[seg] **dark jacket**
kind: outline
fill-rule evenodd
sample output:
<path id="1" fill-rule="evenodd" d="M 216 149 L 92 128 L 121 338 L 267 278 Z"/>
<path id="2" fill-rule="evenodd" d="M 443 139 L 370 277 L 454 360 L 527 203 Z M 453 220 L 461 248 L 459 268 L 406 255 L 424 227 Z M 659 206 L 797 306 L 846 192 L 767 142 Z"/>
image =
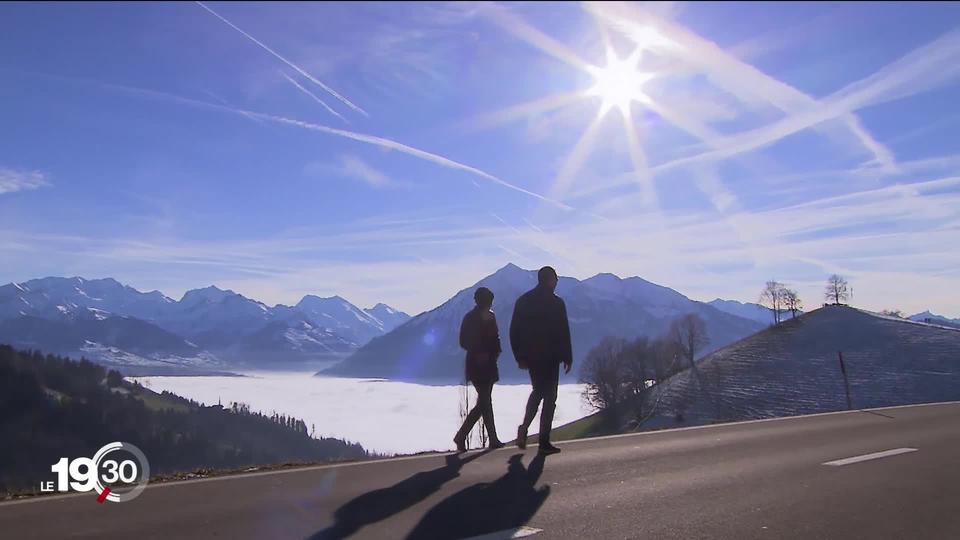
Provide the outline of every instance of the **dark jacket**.
<path id="1" fill-rule="evenodd" d="M 460 329 L 460 346 L 466 350 L 465 373 L 467 381 L 479 384 L 490 384 L 499 380 L 497 361 L 501 351 L 501 346 L 497 324 L 494 313 L 488 309 L 482 309 L 478 307 L 465 314 Z"/>
<path id="2" fill-rule="evenodd" d="M 521 367 L 535 368 L 552 364 L 572 363 L 572 346 L 568 319 L 564 301 L 548 290 L 538 286 L 520 297 L 516 302 L 510 328 L 510 344 L 516 358 Z"/>

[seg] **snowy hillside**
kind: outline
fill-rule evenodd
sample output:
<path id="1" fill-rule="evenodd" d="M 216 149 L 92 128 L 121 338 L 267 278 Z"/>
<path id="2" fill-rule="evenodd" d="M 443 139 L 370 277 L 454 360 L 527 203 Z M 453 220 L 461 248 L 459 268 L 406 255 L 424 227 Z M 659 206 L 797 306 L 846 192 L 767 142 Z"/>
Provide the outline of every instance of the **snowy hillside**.
<path id="1" fill-rule="evenodd" d="M 785 416 L 843 410 L 847 408 L 845 389 L 837 352 L 842 352 L 848 376 L 853 408 L 861 408 L 952 400 L 960 400 L 960 330 L 883 317 L 845 306 L 828 306 L 754 335 L 710 355 L 697 364 L 697 373 L 687 369 L 663 384 L 662 396 L 656 391 L 646 404 L 648 408 L 661 399 L 654 415 L 642 425 L 644 429 L 669 426 Z"/>

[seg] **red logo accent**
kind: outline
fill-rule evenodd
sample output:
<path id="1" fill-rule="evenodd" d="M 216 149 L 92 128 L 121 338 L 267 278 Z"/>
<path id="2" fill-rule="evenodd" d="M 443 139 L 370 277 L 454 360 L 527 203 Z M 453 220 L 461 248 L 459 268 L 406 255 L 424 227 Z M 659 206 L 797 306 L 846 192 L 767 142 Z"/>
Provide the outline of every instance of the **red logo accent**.
<path id="1" fill-rule="evenodd" d="M 107 498 L 110 492 L 110 488 L 109 487 L 105 487 L 102 493 L 98 496 L 97 501 L 98 503 L 103 504 Z"/>

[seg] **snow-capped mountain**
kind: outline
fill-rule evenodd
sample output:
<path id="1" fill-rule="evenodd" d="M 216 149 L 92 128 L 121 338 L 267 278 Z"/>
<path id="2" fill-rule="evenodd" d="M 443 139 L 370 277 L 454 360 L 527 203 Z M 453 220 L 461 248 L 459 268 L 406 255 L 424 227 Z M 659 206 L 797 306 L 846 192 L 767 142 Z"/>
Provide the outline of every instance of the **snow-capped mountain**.
<path id="1" fill-rule="evenodd" d="M 274 320 L 261 328 L 241 338 L 226 351 L 226 356 L 254 365 L 275 365 L 279 363 L 286 363 L 319 359 L 342 358 L 359 348 L 356 343 L 332 330 L 312 323 L 305 316 L 281 320 Z"/>
<path id="2" fill-rule="evenodd" d="M 527 376 L 517 368 L 509 347 L 508 330 L 514 305 L 518 297 L 536 285 L 536 272 L 510 264 L 470 287 L 459 292 L 441 306 L 415 317 L 386 335 L 374 339 L 343 362 L 322 373 L 332 375 L 372 377 L 425 381 L 451 382 L 462 378 L 463 354 L 458 342 L 459 327 L 463 317 L 474 305 L 473 292 L 479 286 L 489 287 L 495 294 L 493 310 L 497 317 L 504 353 L 500 360 L 501 379 L 522 380 Z M 612 274 L 601 274 L 582 281 L 561 276 L 556 293 L 566 301 L 573 340 L 575 362 L 582 360 L 590 349 L 606 336 L 636 337 L 641 336 L 657 336 L 665 333 L 673 319 L 687 313 L 698 313 L 705 321 L 711 342 L 708 349 L 712 350 L 755 332 L 763 327 L 760 323 L 725 313 L 709 305 L 694 301 L 671 289 L 634 277 L 622 279 Z"/>
<path id="3" fill-rule="evenodd" d="M 156 324 L 171 331 L 187 337 L 201 346 L 214 349 L 227 347 L 236 342 L 249 333 L 259 330 L 274 318 L 270 308 L 261 303 L 229 290 L 223 290 L 213 286 L 189 291 L 162 318 L 155 320 Z"/>
<path id="4" fill-rule="evenodd" d="M 755 303 L 743 303 L 733 300 L 724 300 L 718 298 L 707 303 L 724 312 L 761 323 L 767 325 L 772 325 L 774 321 L 773 313 L 771 309 Z"/>
<path id="5" fill-rule="evenodd" d="M 281 305 L 271 307 L 232 291 L 213 286 L 187 291 L 178 302 L 157 291 L 144 293 L 110 278 L 96 279 L 50 277 L 0 286 L 0 342 L 76 356 L 83 355 L 93 360 L 113 365 L 192 365 L 222 368 L 239 363 L 259 366 L 270 363 L 342 358 L 374 337 L 383 334 L 410 317 L 381 303 L 369 313 L 338 297 L 323 299 L 308 294 L 296 307 Z"/>
<path id="6" fill-rule="evenodd" d="M 18 284 L 13 282 L 0 287 L 0 320 L 26 315 L 51 319 L 93 315 L 97 313 L 111 313 L 151 320 L 161 318 L 176 302 L 157 291 L 144 293 L 122 284 L 111 278 L 90 280 L 79 277 L 68 278 L 48 277 Z"/>
<path id="7" fill-rule="evenodd" d="M 408 314 L 399 311 L 383 303 L 377 303 L 374 307 L 365 309 L 363 311 L 381 323 L 381 328 L 384 333 L 389 332 L 404 323 L 411 318 Z"/>
<path id="8" fill-rule="evenodd" d="M 960 327 L 960 318 L 956 319 L 951 319 L 944 316 L 933 314 L 929 310 L 907 317 L 911 320 L 918 322 L 946 325 L 949 326 Z"/>
<path id="9" fill-rule="evenodd" d="M 296 310 L 306 316 L 309 321 L 315 325 L 328 328 L 359 345 L 365 344 L 371 339 L 384 333 L 383 323 L 373 316 L 362 310 L 339 296 L 324 298 L 312 295 L 307 295 L 295 306 Z"/>

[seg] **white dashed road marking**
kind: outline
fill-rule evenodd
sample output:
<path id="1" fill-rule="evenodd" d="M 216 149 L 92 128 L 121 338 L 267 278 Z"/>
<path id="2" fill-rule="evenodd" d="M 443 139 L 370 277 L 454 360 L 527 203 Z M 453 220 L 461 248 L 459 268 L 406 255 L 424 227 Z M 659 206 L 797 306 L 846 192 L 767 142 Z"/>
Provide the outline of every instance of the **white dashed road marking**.
<path id="1" fill-rule="evenodd" d="M 507 540 L 527 537 L 542 532 L 542 529 L 524 526 L 517 528 L 504 530 L 473 537 L 466 540 Z"/>
<path id="2" fill-rule="evenodd" d="M 852 457 L 823 463 L 823 465 L 832 466 L 841 466 L 876 459 L 918 451 L 916 448 L 899 448 L 879 452 Z"/>

